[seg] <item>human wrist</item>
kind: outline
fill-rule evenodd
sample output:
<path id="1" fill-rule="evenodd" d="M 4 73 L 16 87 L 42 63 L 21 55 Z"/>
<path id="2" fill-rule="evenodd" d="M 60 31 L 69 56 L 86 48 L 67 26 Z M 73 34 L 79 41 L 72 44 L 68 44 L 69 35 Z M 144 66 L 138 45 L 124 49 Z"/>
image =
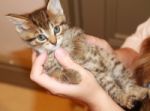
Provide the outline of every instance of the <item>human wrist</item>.
<path id="1" fill-rule="evenodd" d="M 90 101 L 88 101 L 87 105 L 88 103 L 89 109 L 91 111 L 124 111 L 121 107 L 116 104 L 107 93 L 103 90 L 102 90 L 98 92 L 93 95 L 92 93 L 93 97 Z"/>

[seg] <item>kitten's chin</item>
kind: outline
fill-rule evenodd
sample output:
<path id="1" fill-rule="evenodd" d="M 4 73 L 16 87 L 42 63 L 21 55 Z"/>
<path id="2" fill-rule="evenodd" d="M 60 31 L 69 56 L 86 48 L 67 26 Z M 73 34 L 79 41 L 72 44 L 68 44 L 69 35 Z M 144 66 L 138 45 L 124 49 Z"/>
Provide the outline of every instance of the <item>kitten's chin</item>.
<path id="1" fill-rule="evenodd" d="M 48 51 L 41 49 L 40 49 L 36 49 L 36 51 L 40 54 Z"/>
<path id="2" fill-rule="evenodd" d="M 61 47 L 58 45 L 55 47 L 54 47 L 53 51 L 57 50 L 57 49 Z"/>
<path id="3" fill-rule="evenodd" d="M 46 47 L 45 45 L 43 49 L 43 47 L 36 49 L 38 53 L 43 53 L 44 52 L 51 53 L 58 49 L 59 47 L 60 49 L 60 45 L 55 45 L 57 46 L 53 45 L 46 45 Z"/>

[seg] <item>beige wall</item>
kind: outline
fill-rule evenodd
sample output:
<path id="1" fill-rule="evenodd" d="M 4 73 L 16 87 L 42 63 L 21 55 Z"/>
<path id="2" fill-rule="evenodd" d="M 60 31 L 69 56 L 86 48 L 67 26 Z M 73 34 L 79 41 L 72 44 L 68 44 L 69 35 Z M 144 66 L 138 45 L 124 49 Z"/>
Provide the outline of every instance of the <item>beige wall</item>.
<path id="1" fill-rule="evenodd" d="M 105 0 L 81 0 L 82 10 L 81 8 L 82 12 L 82 24 L 85 31 L 87 33 L 92 35 L 102 37 L 100 38 L 104 37 L 104 33 L 105 17 Z"/>
<path id="2" fill-rule="evenodd" d="M 6 14 L 11 13 L 20 13 L 32 10 L 38 8 L 38 7 L 43 5 L 42 0 L 1 0 L 0 3 L 0 54 L 6 54 L 4 55 L 10 54 L 14 51 L 17 51 L 23 48 L 25 48 L 25 46 L 19 38 L 14 28 L 13 24 L 11 24 L 5 16 Z"/>
<path id="3" fill-rule="evenodd" d="M 26 50 L 27 47 L 26 46 L 20 39 L 17 33 L 16 33 L 14 25 L 5 17 L 6 14 L 11 13 L 22 13 L 30 11 L 42 6 L 45 4 L 41 1 L 43 0 L 0 0 L 0 60 L 5 60 L 5 61 L 13 63 L 13 62 L 18 61 L 20 62 L 21 58 L 23 60 L 22 62 L 29 64 L 30 59 L 28 59 L 29 57 L 28 55 L 32 54 L 29 52 L 31 51 Z M 23 52 L 24 52 L 24 54 L 20 53 Z M 15 61 L 13 60 L 16 59 Z M 28 58 L 26 57 L 28 56 Z"/>

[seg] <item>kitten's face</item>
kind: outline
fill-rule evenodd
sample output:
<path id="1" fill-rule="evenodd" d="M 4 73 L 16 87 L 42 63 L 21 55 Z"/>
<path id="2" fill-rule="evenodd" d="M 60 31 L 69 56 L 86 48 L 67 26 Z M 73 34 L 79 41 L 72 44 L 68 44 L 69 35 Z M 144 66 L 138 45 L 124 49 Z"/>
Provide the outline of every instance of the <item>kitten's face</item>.
<path id="1" fill-rule="evenodd" d="M 41 9 L 35 11 L 29 14 L 22 15 L 10 14 L 8 16 L 11 20 L 16 26 L 16 30 L 20 33 L 21 36 L 20 37 L 25 41 L 33 48 L 39 52 L 48 51 L 52 51 L 58 48 L 62 42 L 63 37 L 62 39 L 63 34 L 68 28 L 64 14 L 59 0 L 50 0 L 50 1 L 47 6 Z"/>

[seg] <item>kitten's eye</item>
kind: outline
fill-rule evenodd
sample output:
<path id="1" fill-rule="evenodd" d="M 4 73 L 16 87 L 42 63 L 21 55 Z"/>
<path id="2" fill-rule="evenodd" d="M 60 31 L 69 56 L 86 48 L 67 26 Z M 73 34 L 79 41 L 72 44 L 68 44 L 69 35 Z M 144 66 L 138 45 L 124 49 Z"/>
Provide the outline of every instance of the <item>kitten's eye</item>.
<path id="1" fill-rule="evenodd" d="M 36 38 L 40 41 L 45 41 L 47 39 L 45 35 L 41 34 Z"/>
<path id="2" fill-rule="evenodd" d="M 54 34 L 58 34 L 60 31 L 60 27 L 59 26 L 55 26 L 54 29 Z"/>

